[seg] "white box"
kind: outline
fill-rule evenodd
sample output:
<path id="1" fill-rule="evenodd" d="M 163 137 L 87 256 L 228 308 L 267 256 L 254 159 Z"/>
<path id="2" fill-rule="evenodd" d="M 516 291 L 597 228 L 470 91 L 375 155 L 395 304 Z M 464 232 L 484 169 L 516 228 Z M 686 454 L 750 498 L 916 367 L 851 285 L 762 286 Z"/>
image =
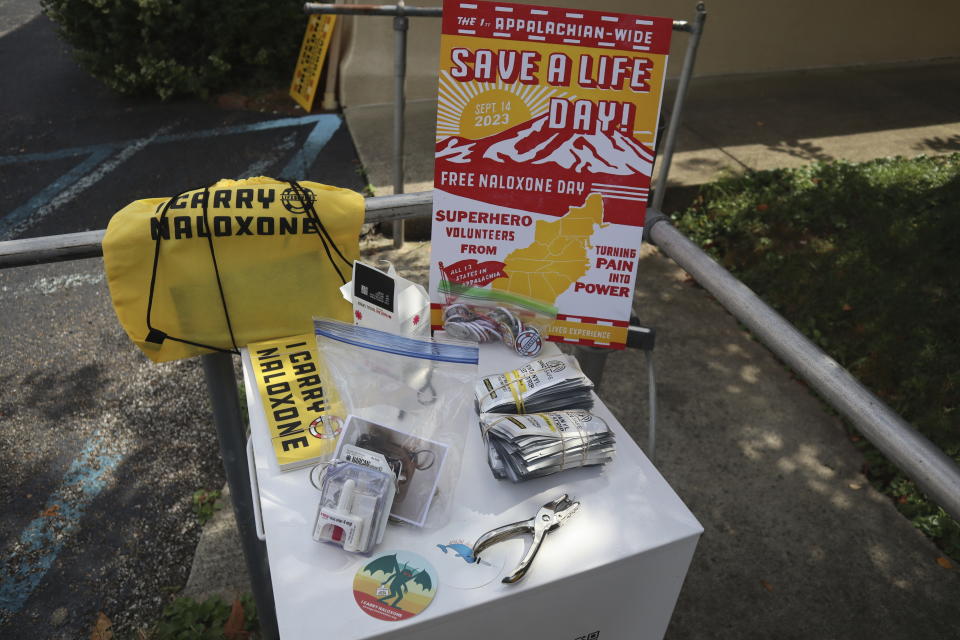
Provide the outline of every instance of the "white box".
<path id="1" fill-rule="evenodd" d="M 352 587 L 354 575 L 369 559 L 310 539 L 318 492 L 308 483 L 308 469 L 280 473 L 274 461 L 257 391 L 250 378 L 250 358 L 244 349 L 243 364 L 265 532 L 280 634 L 284 640 L 377 638 L 431 640 L 490 640 L 494 638 L 534 640 L 632 640 L 663 637 L 703 528 L 602 403 L 593 409 L 616 432 L 618 457 L 606 466 L 571 470 L 519 484 L 495 480 L 487 466 L 484 447 L 472 408 L 459 418 L 470 424 L 463 465 L 449 524 L 438 531 L 391 525 L 378 552 L 397 549 L 416 552 L 431 561 L 441 579 L 434 601 L 418 616 L 399 622 L 380 621 L 363 613 L 355 602 Z M 456 541 L 469 545 L 488 529 L 532 517 L 540 506 L 564 493 L 583 503 L 579 511 L 546 539 L 526 578 L 514 585 L 502 584 L 499 580 L 513 570 L 529 544 L 529 536 L 496 545 L 482 557 L 491 564 L 485 585 L 463 589 L 480 578 L 463 576 L 464 561 L 438 547 Z M 498 344 L 481 347 L 480 374 L 495 373 L 517 367 L 524 361 Z M 548 342 L 543 354 L 556 353 L 556 346 Z"/>
<path id="2" fill-rule="evenodd" d="M 354 260 L 351 280 L 339 289 L 344 298 L 353 305 L 354 324 L 394 334 L 417 338 L 428 337 L 430 333 L 430 297 L 422 286 L 399 276 L 393 265 L 388 262 L 388 270 L 384 272 L 371 265 Z"/>

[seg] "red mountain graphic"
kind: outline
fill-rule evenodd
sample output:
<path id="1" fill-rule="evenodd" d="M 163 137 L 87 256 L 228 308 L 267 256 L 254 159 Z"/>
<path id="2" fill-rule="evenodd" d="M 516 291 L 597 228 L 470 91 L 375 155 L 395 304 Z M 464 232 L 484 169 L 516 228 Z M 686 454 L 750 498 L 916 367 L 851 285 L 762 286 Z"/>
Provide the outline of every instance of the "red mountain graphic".
<path id="1" fill-rule="evenodd" d="M 453 136 L 436 143 L 436 186 L 444 191 L 498 205 L 553 215 L 563 215 L 573 206 L 581 206 L 591 191 L 601 193 L 604 198 L 604 221 L 625 224 L 642 225 L 654 156 L 650 148 L 620 131 L 583 133 L 549 127 L 549 113 L 539 117 L 493 135 L 476 140 Z M 473 173 L 473 186 L 460 184 L 464 180 L 453 180 L 445 172 Z"/>
<path id="2" fill-rule="evenodd" d="M 471 140 L 455 136 L 449 137 L 436 145 L 436 157 L 455 163 L 475 162 L 481 158 L 505 164 L 514 163 L 540 165 L 552 164 L 580 173 L 586 172 L 603 174 L 632 175 L 639 173 L 650 176 L 654 154 L 649 148 L 618 130 L 610 132 L 578 133 L 562 129 L 551 129 L 547 127 L 549 114 L 544 115 L 496 134 L 477 140 Z"/>

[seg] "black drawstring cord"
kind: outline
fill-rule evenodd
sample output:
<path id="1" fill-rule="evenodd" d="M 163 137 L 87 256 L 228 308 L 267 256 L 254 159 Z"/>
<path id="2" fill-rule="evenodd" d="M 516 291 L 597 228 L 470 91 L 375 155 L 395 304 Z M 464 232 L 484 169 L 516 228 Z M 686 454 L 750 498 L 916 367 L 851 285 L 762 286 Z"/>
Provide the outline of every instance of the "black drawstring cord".
<path id="1" fill-rule="evenodd" d="M 221 299 L 228 330 L 230 334 L 233 349 L 232 353 L 239 356 L 239 349 L 236 342 L 226 302 L 212 239 L 214 235 L 210 226 L 208 218 L 208 209 L 209 187 L 204 187 L 203 210 L 204 222 L 207 227 L 207 238 L 211 256 L 215 272 L 217 284 Z"/>
<path id="2" fill-rule="evenodd" d="M 227 349 L 183 339 L 167 335 L 166 339 L 189 345 L 223 353 L 227 353 L 233 355 L 240 355 L 239 350 Z"/>
<path id="3" fill-rule="evenodd" d="M 239 349 L 237 345 L 226 301 L 212 238 L 213 232 L 209 224 L 208 213 L 209 187 L 203 189 L 203 219 L 207 229 L 207 238 L 223 309 L 233 349 L 227 349 L 172 336 L 154 327 L 151 322 L 152 312 L 162 238 L 161 225 L 157 226 L 157 231 L 146 318 L 148 333 L 145 341 L 160 345 L 166 340 L 170 340 L 214 351 L 239 355 Z M 288 182 L 304 206 L 307 217 L 314 222 L 317 233 L 329 261 L 337 273 L 342 283 L 346 284 L 346 279 L 334 259 L 330 251 L 330 245 L 338 257 L 347 265 L 352 267 L 352 262 L 346 259 L 339 249 L 314 208 L 312 199 L 308 197 L 306 189 L 293 179 Z M 185 194 L 196 190 L 188 190 L 174 196 L 165 203 L 159 219 L 161 223 L 166 217 L 171 204 Z"/>
<path id="4" fill-rule="evenodd" d="M 313 205 L 313 201 L 308 197 L 305 189 L 294 180 L 288 180 L 288 182 L 294 190 L 301 201 L 304 205 L 307 217 L 314 221 L 317 230 L 317 234 L 320 239 L 329 261 L 337 273 L 340 279 L 342 284 L 346 284 L 346 280 L 338 267 L 331 254 L 327 242 L 331 245 L 339 258 L 346 264 L 352 267 L 352 263 L 345 258 L 328 232 L 322 222 Z"/>
<path id="5" fill-rule="evenodd" d="M 162 225 L 158 224 L 156 228 L 155 248 L 149 292 L 146 319 L 148 334 L 145 340 L 152 343 L 161 344 L 165 339 L 169 337 L 166 333 L 157 329 L 153 326 L 151 321 L 154 296 L 162 235 Z M 159 218 L 160 223 L 165 219 L 171 204 L 188 191 L 184 191 L 170 198 L 164 205 Z"/>
<path id="6" fill-rule="evenodd" d="M 339 258 L 346 264 L 352 268 L 352 262 L 346 259 L 333 240 L 330 234 L 323 224 L 322 221 L 313 204 L 313 200 L 308 199 L 307 204 L 308 210 L 314 220 L 327 239 L 333 247 Z M 299 184 L 297 186 L 303 189 Z"/>
<path id="7" fill-rule="evenodd" d="M 203 201 L 204 221 L 207 227 L 211 253 L 214 263 L 218 285 L 234 349 L 225 349 L 172 336 L 154 327 L 151 321 L 161 242 L 163 235 L 161 231 L 161 225 L 157 225 L 155 247 L 148 301 L 147 315 L 146 320 L 148 331 L 145 341 L 160 345 L 166 340 L 170 340 L 214 351 L 239 355 L 228 313 L 212 244 L 212 235 L 207 218 L 207 212 L 208 188 L 205 188 Z M 169 199 L 165 204 L 159 218 L 161 222 L 166 218 L 170 206 L 181 196 L 193 190 L 187 190 Z"/>
<path id="8" fill-rule="evenodd" d="M 294 180 L 289 180 L 288 182 L 300 200 L 304 207 L 304 212 L 307 218 L 314 222 L 315 230 L 327 256 L 328 260 L 335 270 L 342 283 L 345 284 L 346 280 L 334 260 L 330 252 L 328 241 L 332 245 L 339 256 L 346 262 L 319 218 L 305 189 Z"/>
<path id="9" fill-rule="evenodd" d="M 146 324 L 149 331 L 145 341 L 161 344 L 166 335 L 160 332 L 152 326 L 151 319 L 152 310 L 159 257 L 161 232 L 159 224 L 156 231 L 157 235 L 155 243 L 155 248 L 150 285 L 149 286 L 148 304 L 146 316 Z M 162 213 L 159 220 L 163 220 L 170 202 L 174 199 L 172 199 L 165 206 Z"/>

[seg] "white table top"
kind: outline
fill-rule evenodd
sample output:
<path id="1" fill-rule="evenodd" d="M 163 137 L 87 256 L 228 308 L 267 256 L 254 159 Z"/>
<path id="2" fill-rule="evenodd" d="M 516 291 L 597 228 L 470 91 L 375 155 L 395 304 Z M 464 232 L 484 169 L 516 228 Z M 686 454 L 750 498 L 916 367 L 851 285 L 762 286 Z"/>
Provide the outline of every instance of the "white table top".
<path id="1" fill-rule="evenodd" d="M 260 399 L 251 375 L 249 355 L 243 349 L 243 364 L 263 519 L 281 637 L 288 640 L 325 637 L 343 639 L 372 637 L 406 625 L 414 625 L 567 578 L 573 572 L 587 571 L 683 539 L 700 536 L 703 528 L 601 401 L 592 411 L 608 422 L 617 439 L 617 457 L 605 466 L 570 470 L 518 484 L 495 479 L 487 466 L 485 449 L 472 405 L 460 418 L 468 432 L 461 473 L 448 525 L 433 530 L 391 525 L 376 552 L 398 549 L 416 552 L 430 560 L 439 573 L 441 585 L 432 604 L 418 616 L 401 622 L 385 622 L 369 617 L 355 604 L 352 587 L 355 572 L 371 558 L 345 552 L 332 545 L 315 542 L 310 538 L 319 494 L 308 481 L 308 469 L 280 473 L 273 456 Z M 541 505 L 566 492 L 583 504 L 577 514 L 548 536 L 525 580 L 513 585 L 501 584 L 500 578 L 512 571 L 525 549 L 522 538 L 495 546 L 483 556 L 494 566 L 476 587 L 477 577 L 459 575 L 436 545 L 459 541 L 469 545 L 484 532 L 498 526 L 532 517 Z M 499 345 L 482 346 L 479 371 L 481 375 L 506 371 L 526 362 Z M 541 356 L 559 352 L 554 344 L 547 343 Z"/>

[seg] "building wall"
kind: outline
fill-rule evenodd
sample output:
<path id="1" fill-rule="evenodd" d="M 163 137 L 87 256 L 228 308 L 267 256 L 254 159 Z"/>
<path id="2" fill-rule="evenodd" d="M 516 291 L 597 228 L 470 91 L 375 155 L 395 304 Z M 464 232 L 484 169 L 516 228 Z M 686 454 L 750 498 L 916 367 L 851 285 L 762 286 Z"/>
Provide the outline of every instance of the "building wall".
<path id="1" fill-rule="evenodd" d="M 915 0 L 910 3 L 891 0 L 711 0 L 706 3 L 708 16 L 694 72 L 697 76 L 763 72 L 960 57 L 960 3 L 955 0 Z M 392 102 L 393 94 L 394 31 L 392 17 L 352 17 L 353 23 L 341 66 L 340 95 L 344 106 Z M 432 99 L 436 94 L 440 21 L 436 18 L 411 18 L 408 35 L 407 100 Z M 639 3 L 622 0 L 602 0 L 596 4 L 564 0 L 543 0 L 537 4 L 670 17 L 676 19 L 693 19 L 696 4 L 688 0 L 649 0 Z M 671 78 L 679 74 L 687 47 L 688 35 L 675 32 L 669 68 Z M 438 6 L 441 0 L 410 0 L 408 6 Z"/>

